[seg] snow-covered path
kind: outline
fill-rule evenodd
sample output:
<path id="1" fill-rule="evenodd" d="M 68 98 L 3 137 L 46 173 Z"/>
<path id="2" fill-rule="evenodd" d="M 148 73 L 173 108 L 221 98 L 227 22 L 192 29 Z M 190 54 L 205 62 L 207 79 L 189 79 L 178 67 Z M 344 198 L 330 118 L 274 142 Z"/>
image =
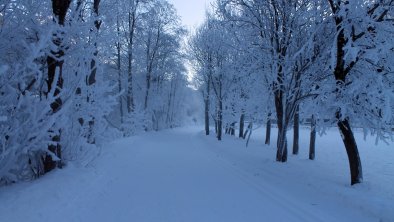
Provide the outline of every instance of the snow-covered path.
<path id="1" fill-rule="evenodd" d="M 229 144 L 243 145 L 243 142 L 228 138 L 232 143 L 218 143 L 212 138 L 203 136 L 200 130 L 193 128 L 181 128 L 124 139 L 110 144 L 98 159 L 87 168 L 69 166 L 65 169 L 54 172 L 32 183 L 21 184 L 0 189 L 0 221 L 24 221 L 104 221 L 173 222 L 179 221 L 186 222 L 199 221 L 203 222 L 260 221 L 301 221 L 305 222 L 334 221 L 379 221 L 379 217 L 357 205 L 349 206 L 352 201 L 339 192 L 337 197 L 333 197 L 334 191 L 324 191 L 325 187 L 314 186 L 308 187 L 308 178 L 299 178 L 299 184 L 285 184 L 293 181 L 294 176 L 282 174 L 287 170 L 272 161 L 273 156 L 268 156 L 264 159 L 257 160 L 253 152 L 245 151 L 244 146 L 238 147 L 239 152 L 236 156 L 228 146 L 228 152 L 223 152 Z M 265 166 L 273 166 L 265 170 Z M 258 167 L 255 163 L 261 163 Z M 385 206 L 383 200 L 383 211 Z"/>

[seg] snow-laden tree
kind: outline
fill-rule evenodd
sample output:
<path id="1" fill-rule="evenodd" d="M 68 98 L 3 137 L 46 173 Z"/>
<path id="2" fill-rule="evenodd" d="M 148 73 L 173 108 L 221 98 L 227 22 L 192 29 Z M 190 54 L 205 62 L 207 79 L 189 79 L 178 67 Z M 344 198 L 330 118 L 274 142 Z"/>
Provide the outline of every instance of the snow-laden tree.
<path id="1" fill-rule="evenodd" d="M 350 122 L 371 131 L 380 139 L 388 140 L 387 133 L 392 133 L 393 115 L 393 75 L 394 66 L 393 61 L 394 50 L 392 37 L 394 33 L 393 21 L 394 2 L 382 0 L 376 1 L 340 1 L 328 0 L 331 10 L 331 24 L 337 30 L 331 41 L 332 47 L 330 52 L 331 60 L 330 69 L 332 76 L 330 83 L 324 85 L 327 99 L 322 100 L 321 106 L 325 106 L 334 116 L 347 152 L 350 168 L 352 185 L 362 181 L 362 168 L 357 146 Z"/>
<path id="2" fill-rule="evenodd" d="M 0 139 L 1 143 L 0 160 L 0 176 L 1 184 L 39 176 L 57 166 L 61 167 L 66 160 L 79 158 L 75 155 L 86 152 L 84 144 L 90 143 L 102 140 L 98 138 L 106 128 L 106 123 L 103 118 L 110 110 L 110 106 L 108 94 L 110 88 L 105 82 L 97 58 L 97 44 L 95 30 L 97 18 L 91 15 L 94 8 L 85 7 L 87 17 L 79 19 L 80 12 L 79 3 L 91 4 L 84 1 L 79 1 L 75 3 L 54 0 L 37 2 L 28 1 L 6 2 L 0 4 L 2 21 L 1 30 L 1 77 L 1 115 Z M 82 118 L 90 123 L 93 119 L 94 124 L 82 124 L 78 121 Z M 95 76 L 95 81 L 91 82 L 93 72 Z"/>
<path id="3" fill-rule="evenodd" d="M 212 98 L 211 91 L 211 80 L 213 61 L 212 62 L 213 51 L 208 43 L 211 43 L 210 38 L 207 34 L 207 24 L 203 24 L 200 28 L 196 30 L 192 37 L 188 40 L 188 49 L 189 57 L 193 70 L 197 74 L 194 78 L 194 83 L 196 86 L 202 93 L 204 101 L 204 114 L 205 134 L 208 135 L 210 134 L 210 120 L 211 110 L 210 112 Z"/>
<path id="4" fill-rule="evenodd" d="M 45 50 L 48 45 L 51 37 L 50 33 L 44 32 L 44 27 L 40 26 L 41 21 L 51 14 L 50 5 L 46 2 L 35 4 L 25 1 L 18 4 L 12 4 L 8 1 L 2 1 L 0 5 L 1 11 L 1 28 L 0 36 L 2 40 L 0 43 L 1 52 L 1 69 L 0 73 L 1 83 L 0 87 L 2 104 L 1 107 L 1 128 L 0 175 L 1 183 L 5 183 L 24 178 L 26 173 L 30 176 L 29 170 L 35 169 L 37 174 L 44 171 L 42 164 L 38 169 L 28 167 L 28 159 L 31 158 L 34 160 L 43 156 L 46 151 L 50 140 L 47 133 L 54 123 L 60 114 L 50 115 L 52 111 L 50 105 L 54 98 L 46 99 L 42 99 L 43 95 L 43 88 L 45 77 Z M 33 16 L 39 14 L 39 17 Z"/>
<path id="5" fill-rule="evenodd" d="M 256 99 L 251 95 L 257 92 L 262 80 L 257 66 L 253 65 L 249 57 L 250 53 L 242 47 L 249 47 L 241 40 L 244 36 L 238 34 L 240 30 L 213 14 L 208 13 L 205 21 L 195 32 L 189 41 L 189 45 L 190 59 L 196 72 L 197 86 L 203 94 L 205 110 L 205 129 L 207 136 L 209 133 L 210 119 L 213 119 L 215 126 L 215 131 L 219 140 L 221 139 L 222 128 L 226 128 L 227 133 L 234 135 L 235 133 L 236 124 L 239 123 L 239 136 L 244 138 L 244 124 L 246 119 L 250 122 L 256 119 L 256 114 L 261 107 L 263 103 L 261 99 Z"/>
<path id="6" fill-rule="evenodd" d="M 201 76 L 202 83 L 201 86 L 205 86 L 203 91 L 205 104 L 205 127 L 207 136 L 209 133 L 209 115 L 212 115 L 215 122 L 215 129 L 218 140 L 222 140 L 223 116 L 223 112 L 224 108 L 223 105 L 226 87 L 228 83 L 230 73 L 225 71 L 229 63 L 229 46 L 226 42 L 224 35 L 225 30 L 221 25 L 219 20 L 211 15 L 208 14 L 206 21 L 196 32 L 194 36 L 190 41 L 191 50 L 190 51 L 196 61 L 195 66 L 196 64 L 197 75 Z M 210 108 L 211 98 L 214 97 L 214 112 L 211 112 Z"/>
<path id="7" fill-rule="evenodd" d="M 230 22 L 237 24 L 242 24 L 243 27 L 248 27 L 248 34 L 257 37 L 250 40 L 250 44 L 259 48 L 258 55 L 262 64 L 266 81 L 265 87 L 272 89 L 278 129 L 277 152 L 277 161 L 287 161 L 287 130 L 293 120 L 294 116 L 298 117 L 298 109 L 300 101 L 307 96 L 302 94 L 301 85 L 303 76 L 308 68 L 315 61 L 314 48 L 314 40 L 316 33 L 316 27 L 319 22 L 315 15 L 317 10 L 320 10 L 319 2 L 306 0 L 282 1 L 236 0 L 232 1 L 218 1 L 218 11 Z M 295 144 L 295 153 L 297 153 L 297 144 Z"/>
<path id="8" fill-rule="evenodd" d="M 177 109 L 179 114 L 182 112 L 180 107 L 173 107 L 174 98 L 186 87 L 186 82 L 183 80 L 186 74 L 186 70 L 183 65 L 184 61 L 181 51 L 181 42 L 186 32 L 181 25 L 174 6 L 165 1 L 150 2 L 151 6 L 144 15 L 143 13 L 140 29 L 137 30 L 137 54 L 139 58 L 135 60 L 139 63 L 140 70 L 138 80 L 139 87 L 143 89 L 142 101 L 136 101 L 137 106 L 141 107 L 146 114 L 152 125 L 146 128 L 157 130 L 169 127 L 174 126 L 173 122 L 167 122 L 175 119 L 167 117 L 167 111 Z"/>
<path id="9" fill-rule="evenodd" d="M 141 0 L 129 1 L 118 0 L 115 5 L 116 15 L 106 20 L 109 27 L 106 34 L 115 44 L 106 47 L 110 59 L 111 75 L 114 76 L 116 71 L 119 99 L 119 111 L 113 113 L 113 121 L 127 136 L 142 130 L 160 129 L 179 125 L 182 121 L 185 111 L 181 102 L 183 97 L 182 93 L 187 87 L 183 55 L 181 49 L 181 43 L 186 32 L 180 23 L 179 17 L 171 4 L 164 0 L 146 1 Z"/>
<path id="10" fill-rule="evenodd" d="M 388 140 L 390 136 L 393 120 L 393 89 L 393 67 L 393 43 L 391 38 L 393 31 L 393 1 L 333 1 L 311 1 L 305 0 L 283 1 L 279 0 L 271 1 L 249 0 L 219 0 L 217 11 L 227 21 L 255 38 L 249 38 L 250 45 L 256 46 L 261 49 L 258 55 L 265 70 L 267 82 L 273 94 L 278 128 L 277 155 L 277 161 L 287 161 L 286 129 L 294 122 L 295 141 L 293 153 L 297 153 L 297 146 L 296 141 L 299 115 L 298 111 L 301 103 L 301 113 L 308 114 L 308 119 L 312 116 L 312 129 L 311 138 L 315 136 L 315 121 L 331 125 L 335 122 L 338 126 L 348 154 L 351 171 L 351 184 L 359 183 L 362 179 L 361 163 L 351 128 L 350 121 L 376 135 L 378 139 Z M 314 158 L 312 143 L 310 158 Z"/>

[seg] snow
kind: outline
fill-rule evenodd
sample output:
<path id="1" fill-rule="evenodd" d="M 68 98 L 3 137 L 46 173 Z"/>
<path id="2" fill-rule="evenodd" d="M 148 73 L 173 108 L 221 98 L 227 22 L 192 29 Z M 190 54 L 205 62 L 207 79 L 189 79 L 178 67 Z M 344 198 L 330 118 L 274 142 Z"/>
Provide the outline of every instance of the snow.
<path id="1" fill-rule="evenodd" d="M 4 65 L 0 65 L 0 75 L 5 74 L 3 73 L 7 72 L 8 68 L 8 66 Z"/>
<path id="2" fill-rule="evenodd" d="M 350 180 L 346 154 L 336 129 L 328 130 L 326 135 L 317 138 L 315 162 L 308 160 L 308 129 L 301 129 L 300 155 L 290 157 L 287 163 L 275 163 L 275 147 L 263 145 L 263 130 L 259 129 L 255 131 L 247 148 L 244 140 L 226 136 L 220 143 L 213 136 L 205 137 L 201 127 L 188 127 L 149 133 L 119 140 L 102 147 L 102 154 L 87 166 L 78 166 L 71 163 L 62 170 L 57 170 L 35 181 L 0 188 L 0 221 L 27 221 L 31 222 L 56 221 L 137 221 L 141 222 L 212 221 L 218 222 L 245 221 L 314 221 L 394 221 L 393 205 L 394 201 L 394 153 L 391 146 L 381 143 L 375 147 L 373 137 L 363 141 L 363 133 L 356 130 L 364 172 L 364 183 L 354 186 L 349 186 Z M 292 144 L 290 131 L 288 135 L 290 144 Z"/>
<path id="3" fill-rule="evenodd" d="M 0 122 L 6 122 L 8 118 L 6 117 L 8 116 L 0 116 Z"/>

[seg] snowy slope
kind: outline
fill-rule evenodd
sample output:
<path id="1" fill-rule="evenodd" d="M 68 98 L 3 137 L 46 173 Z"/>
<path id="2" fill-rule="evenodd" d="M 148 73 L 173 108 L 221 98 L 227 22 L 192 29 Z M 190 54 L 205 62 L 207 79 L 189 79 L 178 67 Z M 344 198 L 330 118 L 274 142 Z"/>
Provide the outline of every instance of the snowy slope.
<path id="1" fill-rule="evenodd" d="M 226 221 L 386 221 L 394 221 L 394 150 L 389 146 L 382 144 L 376 146 L 369 142 L 359 141 L 361 156 L 364 168 L 365 183 L 353 187 L 349 186 L 348 169 L 345 152 L 340 142 L 338 133 L 333 129 L 325 137 L 317 139 L 317 160 L 311 161 L 307 160 L 308 130 L 302 130 L 301 153 L 296 157 L 290 157 L 288 163 L 282 164 L 274 162 L 275 150 L 272 146 L 264 146 L 261 136 L 265 132 L 255 131 L 250 146 L 246 148 L 243 140 L 230 137 L 225 137 L 223 142 L 217 142 L 213 136 L 207 137 L 203 135 L 202 128 L 180 128 L 123 139 L 103 147 L 101 156 L 87 167 L 81 167 L 70 165 L 63 170 L 57 170 L 34 182 L 21 184 L 0 188 L 0 221 L 24 221 L 140 221 L 174 222 L 179 221 Z"/>

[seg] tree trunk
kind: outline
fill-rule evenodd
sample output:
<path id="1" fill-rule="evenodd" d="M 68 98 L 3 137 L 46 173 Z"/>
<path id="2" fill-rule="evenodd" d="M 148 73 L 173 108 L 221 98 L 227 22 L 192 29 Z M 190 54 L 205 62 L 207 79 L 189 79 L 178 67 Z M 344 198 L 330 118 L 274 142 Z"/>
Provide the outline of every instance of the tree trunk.
<path id="1" fill-rule="evenodd" d="M 222 86 L 222 78 L 223 80 L 222 74 L 220 74 L 218 79 L 218 81 L 219 79 L 216 93 L 218 102 L 217 109 L 217 119 L 218 123 L 217 128 L 218 126 L 217 135 L 217 139 L 220 141 L 222 138 L 222 131 L 223 125 L 222 127 L 223 121 L 223 105 Z"/>
<path id="2" fill-rule="evenodd" d="M 87 86 L 91 86 L 96 83 L 96 72 L 97 74 L 96 60 L 98 55 L 97 42 L 94 43 L 95 51 L 93 54 L 93 58 L 91 61 L 91 72 L 89 76 L 87 78 Z M 90 144 L 95 144 L 94 131 L 95 120 L 94 116 L 91 116 L 87 126 L 88 130 L 87 137 L 87 142 Z M 101 20 L 98 19 L 99 13 L 99 8 L 100 0 L 94 0 L 93 9 L 94 11 L 94 15 L 96 18 L 95 22 L 94 22 L 96 30 L 96 35 L 97 35 L 101 25 Z M 87 95 L 87 101 L 88 103 L 92 103 L 94 102 L 91 97 L 92 95 Z"/>
<path id="3" fill-rule="evenodd" d="M 275 93 L 275 100 L 277 119 L 278 132 L 277 145 L 277 150 L 276 161 L 281 162 L 286 162 L 287 160 L 287 141 L 286 134 L 287 128 L 284 116 L 283 97 L 283 93 L 280 91 L 276 92 Z"/>
<path id="4" fill-rule="evenodd" d="M 145 94 L 144 109 L 146 110 L 148 106 L 149 93 L 150 89 L 151 81 L 150 83 L 151 78 L 151 74 L 148 70 L 146 77 L 146 90 Z"/>
<path id="5" fill-rule="evenodd" d="M 362 172 L 362 167 L 357 146 L 351 127 L 348 119 L 341 120 L 339 119 L 337 123 L 339 128 L 340 133 L 347 152 L 350 169 L 351 177 L 351 185 L 358 184 L 356 183 L 361 183 L 363 179 Z M 337 116 L 341 116 L 340 115 L 338 110 Z"/>
<path id="6" fill-rule="evenodd" d="M 247 129 L 243 137 L 245 138 L 247 137 L 246 147 L 248 147 L 248 146 L 252 132 L 253 132 L 253 122 L 250 122 L 248 125 Z"/>
<path id="7" fill-rule="evenodd" d="M 98 55 L 97 42 L 95 42 L 94 45 L 95 48 L 94 57 L 91 62 L 91 72 L 89 76 L 88 77 L 87 83 L 89 87 L 90 86 L 93 85 L 96 81 L 96 76 L 97 70 L 96 63 L 96 59 Z M 93 8 L 94 12 L 94 15 L 96 18 L 94 22 L 96 30 L 96 34 L 99 30 L 101 25 L 101 19 L 100 21 L 98 17 L 99 15 L 99 8 L 100 0 L 94 0 Z"/>
<path id="8" fill-rule="evenodd" d="M 134 102 L 133 85 L 133 68 L 132 64 L 133 58 L 133 50 L 135 33 L 137 18 L 137 9 L 140 1 L 138 0 L 132 0 L 131 3 L 132 4 L 130 10 L 128 14 L 129 18 L 128 19 L 129 30 L 128 55 L 128 78 L 127 93 L 126 102 L 128 114 L 134 111 L 135 106 Z"/>
<path id="9" fill-rule="evenodd" d="M 206 135 L 209 135 L 210 134 L 209 123 L 209 101 L 210 103 L 209 98 L 209 93 L 208 91 L 206 98 L 204 102 L 205 104 L 205 131 Z"/>
<path id="10" fill-rule="evenodd" d="M 216 119 L 214 120 L 215 124 L 215 132 L 217 136 L 218 133 L 218 120 Z"/>
<path id="11" fill-rule="evenodd" d="M 133 53 L 134 35 L 136 19 L 136 9 L 138 2 L 134 4 L 134 1 L 132 1 L 133 5 L 131 9 L 132 11 L 131 13 L 129 10 L 129 21 L 128 19 L 129 25 L 129 32 L 128 53 L 128 77 L 127 98 L 127 109 L 128 113 L 130 113 L 134 111 L 134 105 L 133 84 L 133 76 L 132 69 Z"/>
<path id="12" fill-rule="evenodd" d="M 299 153 L 299 107 L 297 106 L 295 115 L 294 116 L 293 136 L 293 154 L 296 155 Z"/>
<path id="13" fill-rule="evenodd" d="M 52 87 L 56 87 L 54 91 L 53 97 L 57 97 L 60 93 L 60 91 L 63 87 L 63 82 L 62 71 L 64 60 L 63 62 L 64 51 L 60 47 L 62 44 L 62 37 L 54 34 L 52 40 L 53 44 L 57 46 L 57 51 L 51 51 L 51 55 L 47 56 L 48 74 L 47 84 L 48 90 L 47 95 L 52 91 Z M 57 19 L 59 27 L 64 26 L 65 19 L 71 0 L 52 0 L 52 7 L 53 13 Z M 48 145 L 48 150 L 54 154 L 61 160 L 61 129 L 55 129 L 51 133 L 50 131 L 51 139 L 55 144 Z M 48 172 L 55 168 L 56 166 L 60 167 L 62 166 L 61 161 L 54 161 L 51 155 L 47 154 L 43 159 L 44 173 Z M 61 109 L 62 105 L 62 100 L 60 97 L 55 99 L 55 101 L 50 104 L 53 113 L 57 112 Z M 56 80 L 56 67 L 59 71 L 59 75 Z"/>
<path id="14" fill-rule="evenodd" d="M 276 161 L 281 162 L 286 162 L 287 160 L 287 136 L 286 138 L 287 128 L 284 126 L 280 127 L 278 127 L 278 133 L 277 146 L 277 150 Z"/>
<path id="15" fill-rule="evenodd" d="M 265 143 L 266 145 L 270 145 L 271 129 L 271 112 L 269 113 L 268 114 L 266 126 L 266 134 Z"/>
<path id="16" fill-rule="evenodd" d="M 209 123 L 209 100 L 207 99 L 204 101 L 205 105 L 205 131 L 206 135 L 209 135 L 210 134 Z"/>
<path id="17" fill-rule="evenodd" d="M 173 102 L 175 99 L 176 83 L 176 79 L 172 79 L 170 85 L 170 91 L 167 104 L 167 109 L 165 115 L 166 115 L 165 126 L 166 127 L 172 128 L 172 120 L 171 115 L 173 108 Z"/>
<path id="18" fill-rule="evenodd" d="M 242 111 L 242 113 L 240 117 L 239 132 L 239 138 L 241 138 L 245 139 L 244 134 L 244 123 L 245 115 Z"/>
<path id="19" fill-rule="evenodd" d="M 361 183 L 363 178 L 362 173 L 362 168 L 357 146 L 351 127 L 349 121 L 346 117 L 343 117 L 340 109 L 340 107 L 336 113 L 337 123 L 347 154 L 349 162 L 351 177 L 351 185 Z M 342 24 L 343 20 L 342 16 L 335 14 L 335 21 L 337 26 L 336 53 L 336 65 L 334 71 L 335 80 L 337 81 L 336 88 L 337 97 L 339 98 L 343 95 L 340 94 L 346 86 L 346 77 L 349 73 L 351 69 L 351 65 L 346 65 L 345 58 L 345 50 L 346 44 L 348 40 L 345 35 L 345 32 Z"/>
<path id="20" fill-rule="evenodd" d="M 310 137 L 309 154 L 309 158 L 310 160 L 314 160 L 315 158 L 315 149 L 316 133 L 316 121 L 314 115 L 312 115 L 311 120 L 311 128 Z"/>
<path id="21" fill-rule="evenodd" d="M 128 56 L 128 74 L 127 91 L 127 95 L 126 99 L 127 111 L 129 113 L 133 112 L 134 106 L 133 89 L 133 83 L 132 66 L 132 53 L 129 53 Z M 128 49 L 131 50 L 133 49 Z"/>
<path id="22" fill-rule="evenodd" d="M 210 132 L 209 127 L 210 123 L 209 118 L 210 99 L 210 95 L 211 89 L 210 90 L 211 82 L 211 78 L 208 78 L 208 81 L 206 87 L 207 93 L 206 91 L 205 106 L 205 127 L 206 135 L 209 135 Z"/>
<path id="23" fill-rule="evenodd" d="M 217 126 L 218 128 L 217 135 L 217 139 L 220 141 L 222 138 L 222 111 L 223 105 L 221 100 L 219 100 L 218 111 L 218 118 L 217 116 L 218 120 L 217 119 L 218 123 Z"/>
<path id="24" fill-rule="evenodd" d="M 122 83 L 121 64 L 121 51 L 120 38 L 121 38 L 120 34 L 120 30 L 119 17 L 117 17 L 117 30 L 118 34 L 117 51 L 117 62 L 118 80 L 118 89 L 120 94 L 122 90 Z M 123 124 L 123 115 L 124 117 L 123 108 L 123 97 L 121 96 L 119 97 L 120 113 L 120 123 Z"/>
<path id="25" fill-rule="evenodd" d="M 144 110 L 147 110 L 148 106 L 149 95 L 151 83 L 152 66 L 153 60 L 155 58 L 151 58 L 150 55 L 150 45 L 149 43 L 146 54 L 147 61 L 146 74 L 146 87 L 144 103 Z"/>
<path id="26" fill-rule="evenodd" d="M 235 126 L 236 122 L 234 122 L 230 124 L 229 133 L 231 136 L 235 136 Z"/>
<path id="27" fill-rule="evenodd" d="M 275 106 L 277 118 L 278 133 L 277 144 L 277 150 L 276 161 L 282 162 L 286 162 L 287 160 L 287 148 L 286 133 L 287 127 L 285 117 L 285 108 L 284 104 L 285 100 L 284 95 L 284 89 L 282 84 L 283 82 L 283 74 L 284 76 L 282 69 L 283 69 L 282 65 L 278 65 L 277 82 L 274 88 Z"/>

